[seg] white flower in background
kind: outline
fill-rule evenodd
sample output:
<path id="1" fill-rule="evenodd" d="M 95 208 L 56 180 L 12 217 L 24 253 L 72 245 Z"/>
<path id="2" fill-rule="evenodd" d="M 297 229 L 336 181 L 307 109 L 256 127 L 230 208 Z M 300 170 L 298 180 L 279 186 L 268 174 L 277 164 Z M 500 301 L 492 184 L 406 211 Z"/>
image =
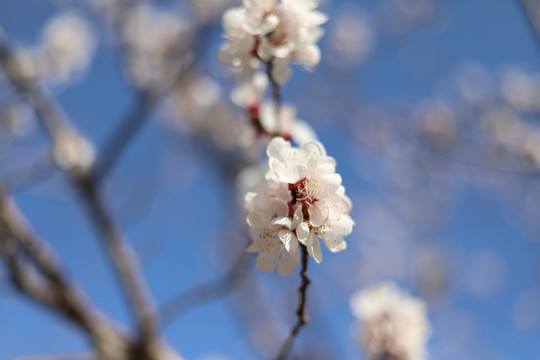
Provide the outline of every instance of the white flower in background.
<path id="1" fill-rule="evenodd" d="M 396 360 L 426 360 L 426 343 L 430 332 L 425 303 L 420 299 L 402 292 L 395 284 L 386 282 L 357 292 L 351 298 L 351 308 L 354 314 L 359 320 L 361 324 L 360 341 L 371 360 L 387 359 Z"/>
<path id="2" fill-rule="evenodd" d="M 172 76 L 187 62 L 191 61 L 189 53 L 187 58 L 181 56 L 191 35 L 188 24 L 172 11 L 160 10 L 147 5 L 141 5 L 132 8 L 127 12 L 122 31 L 123 39 L 129 50 L 128 65 L 129 72 L 136 84 L 140 87 L 156 87 L 165 82 L 170 81 Z"/>
<path id="3" fill-rule="evenodd" d="M 257 72 L 248 80 L 243 82 L 232 91 L 231 95 L 231 99 L 234 104 L 247 110 L 247 112 L 250 119 L 256 118 L 259 116 L 260 108 L 262 105 L 264 96 L 268 86 L 268 78 L 264 72 Z"/>
<path id="4" fill-rule="evenodd" d="M 46 58 L 46 64 L 48 75 L 64 81 L 76 72 L 80 71 L 88 67 L 94 52 L 96 45 L 96 40 L 88 23 L 82 18 L 72 13 L 64 13 L 53 18 L 46 26 L 43 33 L 43 38 L 42 49 Z"/>
<path id="5" fill-rule="evenodd" d="M 308 123 L 296 117 L 296 107 L 289 105 L 282 105 L 280 108 L 279 118 L 276 114 L 275 107 L 272 103 L 267 102 L 262 104 L 259 116 L 259 121 L 261 125 L 268 134 L 276 134 L 288 140 L 294 140 L 296 143 L 301 144 L 317 140 L 317 136 L 315 132 Z"/>
<path id="6" fill-rule="evenodd" d="M 288 105 L 281 106 L 279 115 L 278 117 L 273 103 L 264 102 L 264 96 L 268 87 L 268 78 L 264 72 L 256 72 L 250 79 L 242 83 L 234 89 L 231 95 L 231 99 L 233 103 L 245 109 L 254 126 L 254 132 L 253 137 L 260 135 L 273 136 L 278 135 L 288 140 L 292 139 L 297 143 L 302 144 L 311 141 L 316 141 L 317 137 L 313 129 L 305 122 L 296 118 L 296 110 L 294 106 Z"/>
<path id="7" fill-rule="evenodd" d="M 272 61 L 272 77 L 278 84 L 284 84 L 290 77 L 289 63 L 293 62 L 311 68 L 320 62 L 320 51 L 316 43 L 324 33 L 319 26 L 327 21 L 326 15 L 315 10 L 318 4 L 317 0 L 254 0 L 243 0 L 243 7 L 235 7 L 226 11 L 223 16 L 223 23 L 226 41 L 219 50 L 219 57 L 222 62 L 233 67 L 242 75 L 248 75 L 260 65 L 260 61 L 266 62 Z"/>
<path id="8" fill-rule="evenodd" d="M 253 242 L 248 251 L 259 251 L 257 265 L 260 270 L 271 271 L 278 265 L 278 269 L 283 275 L 292 272 L 298 264 L 297 246 L 299 242 L 306 247 L 309 254 L 318 262 L 322 262 L 322 253 L 319 238 L 322 238 L 328 248 L 334 252 L 347 248 L 343 237 L 351 233 L 354 222 L 348 214 L 351 208 L 351 204 L 341 183 L 341 176 L 335 173 L 335 160 L 327 155 L 322 144 L 315 142 L 306 143 L 298 149 L 279 136 L 270 142 L 267 151 L 269 159 L 269 170 L 266 175 L 266 180 L 257 193 L 247 193 L 245 206 L 248 211 L 247 220 Z M 279 269 L 281 261 L 286 263 L 283 271 Z"/>
<path id="9" fill-rule="evenodd" d="M 53 157 L 57 166 L 65 170 L 74 170 L 85 172 L 89 170 L 93 163 L 95 158 L 95 151 L 91 143 L 79 134 L 74 129 L 62 129 L 55 134 L 53 148 Z"/>

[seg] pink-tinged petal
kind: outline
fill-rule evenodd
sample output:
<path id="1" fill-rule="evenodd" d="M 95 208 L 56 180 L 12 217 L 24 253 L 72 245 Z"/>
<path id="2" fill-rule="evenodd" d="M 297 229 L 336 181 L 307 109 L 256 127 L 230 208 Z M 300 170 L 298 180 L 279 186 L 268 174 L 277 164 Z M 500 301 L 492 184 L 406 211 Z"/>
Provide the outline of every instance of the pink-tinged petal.
<path id="1" fill-rule="evenodd" d="M 256 259 L 256 265 L 259 270 L 267 272 L 272 272 L 277 265 L 280 251 L 280 246 L 273 246 L 266 249 L 260 251 Z"/>
<path id="2" fill-rule="evenodd" d="M 288 275 L 292 273 L 297 267 L 299 263 L 299 253 L 298 251 L 294 254 L 286 252 L 283 252 L 280 259 L 278 263 L 278 272 L 282 275 Z"/>
<path id="3" fill-rule="evenodd" d="M 334 248 L 330 249 L 330 251 L 335 253 L 338 252 L 345 250 L 347 248 L 347 244 L 344 240 L 341 244 Z"/>
<path id="4" fill-rule="evenodd" d="M 310 232 L 309 226 L 306 221 L 305 223 L 304 221 L 300 223 L 296 229 L 296 235 L 299 242 L 305 245 L 307 243 Z"/>
<path id="5" fill-rule="evenodd" d="M 322 253 L 321 249 L 320 242 L 317 236 L 315 236 L 313 230 L 310 234 L 306 245 L 309 255 L 313 257 L 316 262 L 319 263 L 322 261 Z"/>

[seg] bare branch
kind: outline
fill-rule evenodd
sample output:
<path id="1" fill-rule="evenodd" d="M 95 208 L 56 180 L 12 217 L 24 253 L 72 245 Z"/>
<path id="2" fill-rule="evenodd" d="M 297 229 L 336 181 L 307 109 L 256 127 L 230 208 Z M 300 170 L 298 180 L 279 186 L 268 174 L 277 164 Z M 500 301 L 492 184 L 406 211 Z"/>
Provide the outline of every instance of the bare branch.
<path id="1" fill-rule="evenodd" d="M 272 74 L 273 68 L 274 66 L 272 60 L 271 60 L 266 63 L 267 76 L 271 84 L 272 88 L 272 96 L 274 107 L 275 115 L 276 117 L 277 129 L 278 135 L 281 128 L 281 105 L 282 105 L 280 88 L 274 78 Z"/>
<path id="2" fill-rule="evenodd" d="M 103 343 L 112 341 L 123 342 L 117 332 L 105 317 L 90 302 L 80 287 L 67 277 L 56 259 L 56 255 L 45 241 L 34 235 L 26 220 L 12 200 L 11 201 L 0 187 L 0 248 L 10 271 L 15 285 L 33 299 L 62 315 L 83 329 L 92 339 L 98 348 L 108 347 Z"/>
<path id="3" fill-rule="evenodd" d="M 310 281 L 307 275 L 307 267 L 309 256 L 307 249 L 304 245 L 300 244 L 302 251 L 301 257 L 302 265 L 300 274 L 301 280 L 301 284 L 298 290 L 299 294 L 299 303 L 296 314 L 297 314 L 297 321 L 282 346 L 279 354 L 276 358 L 276 360 L 282 360 L 286 359 L 295 338 L 303 326 L 308 323 L 309 319 L 306 313 L 306 302 L 307 288 L 310 283 Z"/>
<path id="4" fill-rule="evenodd" d="M 133 252 L 133 250 L 122 234 L 110 219 L 100 199 L 93 179 L 83 170 L 77 167 L 73 167 L 66 170 L 76 187 L 81 191 L 82 197 L 101 235 L 109 257 L 115 269 L 127 299 L 138 322 L 141 333 L 141 337 L 146 343 L 151 343 L 157 329 L 157 315 Z M 32 84 L 19 77 L 10 70 L 14 60 L 0 30 L 0 61 L 9 79 L 15 88 L 20 91 L 27 101 L 34 109 L 45 129 L 53 141 L 58 134 L 71 128 L 70 122 L 60 106 L 50 97 L 46 94 L 45 89 L 38 89 Z"/>

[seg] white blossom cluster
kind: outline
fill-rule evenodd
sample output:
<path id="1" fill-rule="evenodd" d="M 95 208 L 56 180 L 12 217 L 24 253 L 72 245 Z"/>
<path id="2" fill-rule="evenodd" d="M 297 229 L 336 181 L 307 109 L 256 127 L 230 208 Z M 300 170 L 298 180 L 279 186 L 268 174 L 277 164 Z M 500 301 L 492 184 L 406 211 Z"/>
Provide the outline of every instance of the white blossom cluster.
<path id="1" fill-rule="evenodd" d="M 383 283 L 360 291 L 351 296 L 351 307 L 354 314 L 361 321 L 360 341 L 367 353 L 369 359 L 374 360 L 384 359 L 399 360 L 426 360 L 426 344 L 430 331 L 424 302 L 420 299 L 409 295 L 403 292 L 393 283 Z"/>
<path id="2" fill-rule="evenodd" d="M 297 148 L 281 137 L 276 137 L 270 143 L 267 150 L 269 169 L 259 191 L 247 193 L 245 197 L 245 206 L 247 210 L 247 221 L 252 242 L 247 251 L 258 252 L 256 264 L 260 270 L 271 272 L 277 267 L 280 274 L 288 276 L 299 264 L 299 243 L 306 247 L 308 254 L 319 263 L 322 261 L 321 238 L 330 251 L 337 252 L 346 249 L 346 243 L 343 237 L 351 233 L 354 222 L 349 215 L 352 203 L 345 194 L 345 190 L 341 183 L 341 176 L 335 172 L 336 168 L 335 160 L 327 155 L 323 145 L 318 142 L 309 142 Z"/>
<path id="3" fill-rule="evenodd" d="M 122 24 L 122 39 L 128 52 L 127 63 L 129 74 L 138 87 L 155 89 L 170 81 L 184 64 L 189 62 L 192 55 L 189 51 L 185 57 L 180 57 L 184 52 L 186 47 L 190 40 L 191 34 L 188 22 L 170 10 L 168 11 L 148 5 L 138 5 L 126 11 L 125 18 Z"/>
<path id="4" fill-rule="evenodd" d="M 36 46 L 13 48 L 13 54 L 14 58 L 10 65 L 10 71 L 24 81 L 38 81 L 43 80 L 54 83 L 68 82 L 76 74 L 84 70 L 89 66 L 96 47 L 96 40 L 87 21 L 73 12 L 66 12 L 53 17 L 46 25 L 43 31 L 42 42 Z"/>
<path id="5" fill-rule="evenodd" d="M 243 75 L 249 75 L 263 62 L 272 62 L 271 73 L 273 80 L 280 84 L 286 83 L 291 74 L 289 63 L 294 62 L 311 68 L 320 62 L 320 51 L 316 43 L 323 35 L 323 31 L 319 26 L 327 21 L 326 15 L 314 9 L 318 6 L 318 0 L 243 0 L 243 6 L 231 8 L 224 13 L 223 20 L 226 41 L 219 50 L 219 57 L 222 62 L 231 66 Z"/>

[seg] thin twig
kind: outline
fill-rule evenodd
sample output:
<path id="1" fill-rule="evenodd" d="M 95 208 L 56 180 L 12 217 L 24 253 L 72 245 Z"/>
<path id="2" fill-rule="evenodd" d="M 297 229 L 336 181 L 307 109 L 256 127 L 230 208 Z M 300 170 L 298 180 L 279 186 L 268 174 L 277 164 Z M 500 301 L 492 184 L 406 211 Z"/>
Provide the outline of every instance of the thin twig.
<path id="1" fill-rule="evenodd" d="M 285 341 L 282 345 L 279 354 L 274 360 L 285 360 L 297 335 L 303 326 L 308 323 L 309 319 L 306 312 L 306 306 L 307 288 L 310 283 L 310 281 L 308 277 L 307 268 L 309 256 L 307 249 L 304 245 L 300 244 L 300 247 L 302 251 L 301 258 L 302 266 L 300 274 L 301 280 L 301 284 L 298 290 L 299 294 L 299 304 L 296 312 L 297 316 L 297 321 Z"/>
<path id="2" fill-rule="evenodd" d="M 34 235 L 27 221 L 15 204 L 0 188 L 0 249 L 7 263 L 15 285 L 33 299 L 61 314 L 86 331 L 99 348 L 104 341 L 118 341 L 119 335 L 103 314 L 92 305 L 81 287 L 68 278 L 56 259 L 56 255 L 46 241 Z M 28 261 L 27 257 L 31 257 L 32 262 Z"/>
<path id="3" fill-rule="evenodd" d="M 278 135 L 281 131 L 281 93 L 279 85 L 274 79 L 272 74 L 274 65 L 272 59 L 266 63 L 267 65 L 266 69 L 268 78 L 271 84 L 272 90 L 272 96 L 274 108 L 276 119 L 276 132 Z"/>

